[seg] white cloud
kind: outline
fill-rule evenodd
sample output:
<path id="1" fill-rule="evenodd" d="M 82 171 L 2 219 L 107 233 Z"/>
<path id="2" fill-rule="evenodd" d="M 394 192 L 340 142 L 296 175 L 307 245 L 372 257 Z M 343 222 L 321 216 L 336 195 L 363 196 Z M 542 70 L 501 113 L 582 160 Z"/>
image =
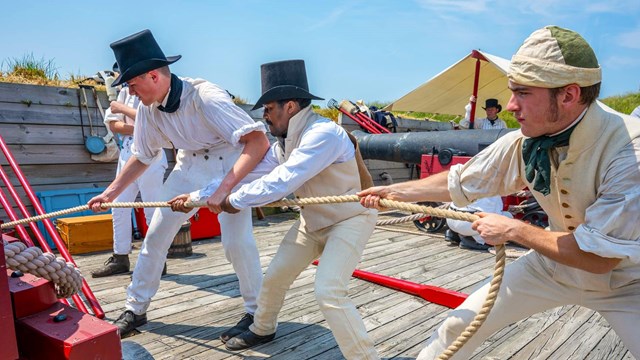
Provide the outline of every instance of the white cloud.
<path id="1" fill-rule="evenodd" d="M 637 58 L 614 55 L 609 57 L 604 60 L 603 65 L 608 68 L 629 67 L 638 67 L 638 63 Z"/>
<path id="2" fill-rule="evenodd" d="M 621 46 L 633 49 L 640 49 L 640 28 L 624 33 L 619 34 L 617 37 L 617 43 Z"/>
<path id="3" fill-rule="evenodd" d="M 610 0 L 606 1 L 587 1 L 584 7 L 585 12 L 590 13 L 620 13 L 627 14 L 631 13 L 640 8 L 640 3 L 637 2 L 637 0 Z"/>
<path id="4" fill-rule="evenodd" d="M 347 5 L 347 6 L 338 7 L 330 12 L 328 16 L 313 24 L 306 29 L 308 31 L 312 31 L 326 26 L 337 22 L 342 16 L 344 14 L 348 12 L 352 6 Z"/>
<path id="5" fill-rule="evenodd" d="M 489 0 L 416 0 L 420 6 L 426 9 L 440 12 L 440 16 L 444 13 L 480 13 L 489 10 L 488 4 Z"/>

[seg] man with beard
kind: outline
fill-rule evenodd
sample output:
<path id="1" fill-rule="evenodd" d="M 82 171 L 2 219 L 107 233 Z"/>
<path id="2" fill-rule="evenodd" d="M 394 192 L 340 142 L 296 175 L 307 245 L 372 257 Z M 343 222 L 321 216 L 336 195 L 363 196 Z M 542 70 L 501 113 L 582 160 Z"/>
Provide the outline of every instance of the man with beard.
<path id="1" fill-rule="evenodd" d="M 290 60 L 263 64 L 261 68 L 263 94 L 257 102 L 255 108 L 264 107 L 264 116 L 272 134 L 278 139 L 256 169 L 270 168 L 271 172 L 242 187 L 217 204 L 208 201 L 208 206 L 216 212 L 223 211 L 232 213 L 278 200 L 293 192 L 300 197 L 310 197 L 354 194 L 372 183 L 370 175 L 364 166 L 355 142 L 345 130 L 330 120 L 319 116 L 312 110 L 311 99 L 321 99 L 309 93 L 304 60 Z M 373 342 L 368 335 L 360 314 L 348 295 L 348 283 L 374 228 L 378 212 L 363 207 L 358 203 L 343 203 L 302 207 L 300 218 L 285 236 L 266 272 L 253 323 L 249 329 L 226 341 L 226 349 L 240 350 L 273 340 L 276 334 L 278 313 L 282 307 L 286 291 L 297 277 L 313 260 L 320 257 L 315 280 L 315 295 L 320 308 L 345 358 L 350 359 L 378 359 Z M 181 204 L 190 198 L 197 201 L 204 194 L 196 192 L 190 196 L 186 194 L 170 201 L 176 210 L 187 211 Z M 205 195 L 214 190 L 217 184 L 203 190 Z"/>
<path id="2" fill-rule="evenodd" d="M 512 95 L 507 107 L 521 124 L 521 130 L 505 135 L 465 164 L 452 166 L 449 171 L 416 181 L 372 188 L 359 193 L 363 206 L 378 207 L 380 198 L 402 201 L 452 201 L 460 207 L 483 197 L 511 194 L 527 186 L 549 217 L 550 231 L 496 214 L 478 213 L 479 219 L 471 225 L 491 246 L 513 241 L 533 250 L 507 266 L 494 310 L 475 334 L 451 359 L 468 359 L 487 337 L 505 326 L 547 309 L 571 304 L 575 304 L 595 310 L 603 316 L 635 357 L 640 358 L 637 324 L 640 320 L 640 236 L 637 218 L 640 208 L 640 124 L 629 116 L 617 112 L 596 101 L 600 89 L 601 70 L 593 49 L 578 33 L 555 26 L 548 26 L 532 33 L 512 58 L 508 75 Z M 450 314 L 432 336 L 418 358 L 433 360 L 449 346 L 479 312 L 489 290 L 488 282 Z"/>

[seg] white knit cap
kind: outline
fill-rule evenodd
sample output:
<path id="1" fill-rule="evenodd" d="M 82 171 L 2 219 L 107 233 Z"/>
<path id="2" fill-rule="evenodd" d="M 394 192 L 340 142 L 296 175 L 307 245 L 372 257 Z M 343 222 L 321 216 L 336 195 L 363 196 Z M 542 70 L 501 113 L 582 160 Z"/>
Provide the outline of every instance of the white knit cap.
<path id="1" fill-rule="evenodd" d="M 577 84 L 581 87 L 591 86 L 601 82 L 601 70 L 594 52 L 590 45 L 576 32 L 556 26 L 547 26 L 532 33 L 524 42 L 512 58 L 508 74 L 509 80 L 522 85 L 547 88 L 556 88 L 565 86 L 569 84 Z"/>

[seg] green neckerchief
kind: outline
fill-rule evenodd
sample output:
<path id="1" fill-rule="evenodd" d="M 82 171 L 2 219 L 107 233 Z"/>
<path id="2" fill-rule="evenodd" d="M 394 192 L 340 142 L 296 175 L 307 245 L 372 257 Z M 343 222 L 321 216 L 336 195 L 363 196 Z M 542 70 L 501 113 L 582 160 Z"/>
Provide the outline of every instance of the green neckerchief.
<path id="1" fill-rule="evenodd" d="M 522 152 L 525 165 L 525 173 L 527 181 L 534 184 L 534 189 L 545 196 L 549 194 L 550 190 L 551 174 L 551 164 L 549 156 L 549 150 L 554 147 L 568 146 L 571 134 L 580 120 L 575 125 L 559 134 L 554 136 L 541 136 L 524 140 Z"/>

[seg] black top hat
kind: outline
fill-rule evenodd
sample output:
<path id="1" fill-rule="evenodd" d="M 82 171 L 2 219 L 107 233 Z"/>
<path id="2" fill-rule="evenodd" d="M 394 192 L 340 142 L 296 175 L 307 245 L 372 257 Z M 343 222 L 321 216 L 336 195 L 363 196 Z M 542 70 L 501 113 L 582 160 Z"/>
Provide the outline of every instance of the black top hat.
<path id="1" fill-rule="evenodd" d="M 502 108 L 497 99 L 491 98 L 486 100 L 484 109 L 486 110 L 486 108 L 495 107 L 498 109 L 498 112 L 501 112 Z"/>
<path id="2" fill-rule="evenodd" d="M 308 99 L 325 100 L 309 93 L 305 65 L 304 60 L 286 60 L 284 61 L 272 62 L 261 65 L 262 96 L 258 100 L 252 110 L 258 109 L 266 103 L 279 100 L 294 99 Z"/>
<path id="3" fill-rule="evenodd" d="M 121 71 L 120 75 L 114 82 L 112 86 L 117 86 L 137 76 L 147 72 L 173 63 L 180 59 L 181 55 L 166 57 L 154 38 L 150 30 L 147 29 L 124 38 L 110 44 L 116 58 L 116 61 Z"/>

